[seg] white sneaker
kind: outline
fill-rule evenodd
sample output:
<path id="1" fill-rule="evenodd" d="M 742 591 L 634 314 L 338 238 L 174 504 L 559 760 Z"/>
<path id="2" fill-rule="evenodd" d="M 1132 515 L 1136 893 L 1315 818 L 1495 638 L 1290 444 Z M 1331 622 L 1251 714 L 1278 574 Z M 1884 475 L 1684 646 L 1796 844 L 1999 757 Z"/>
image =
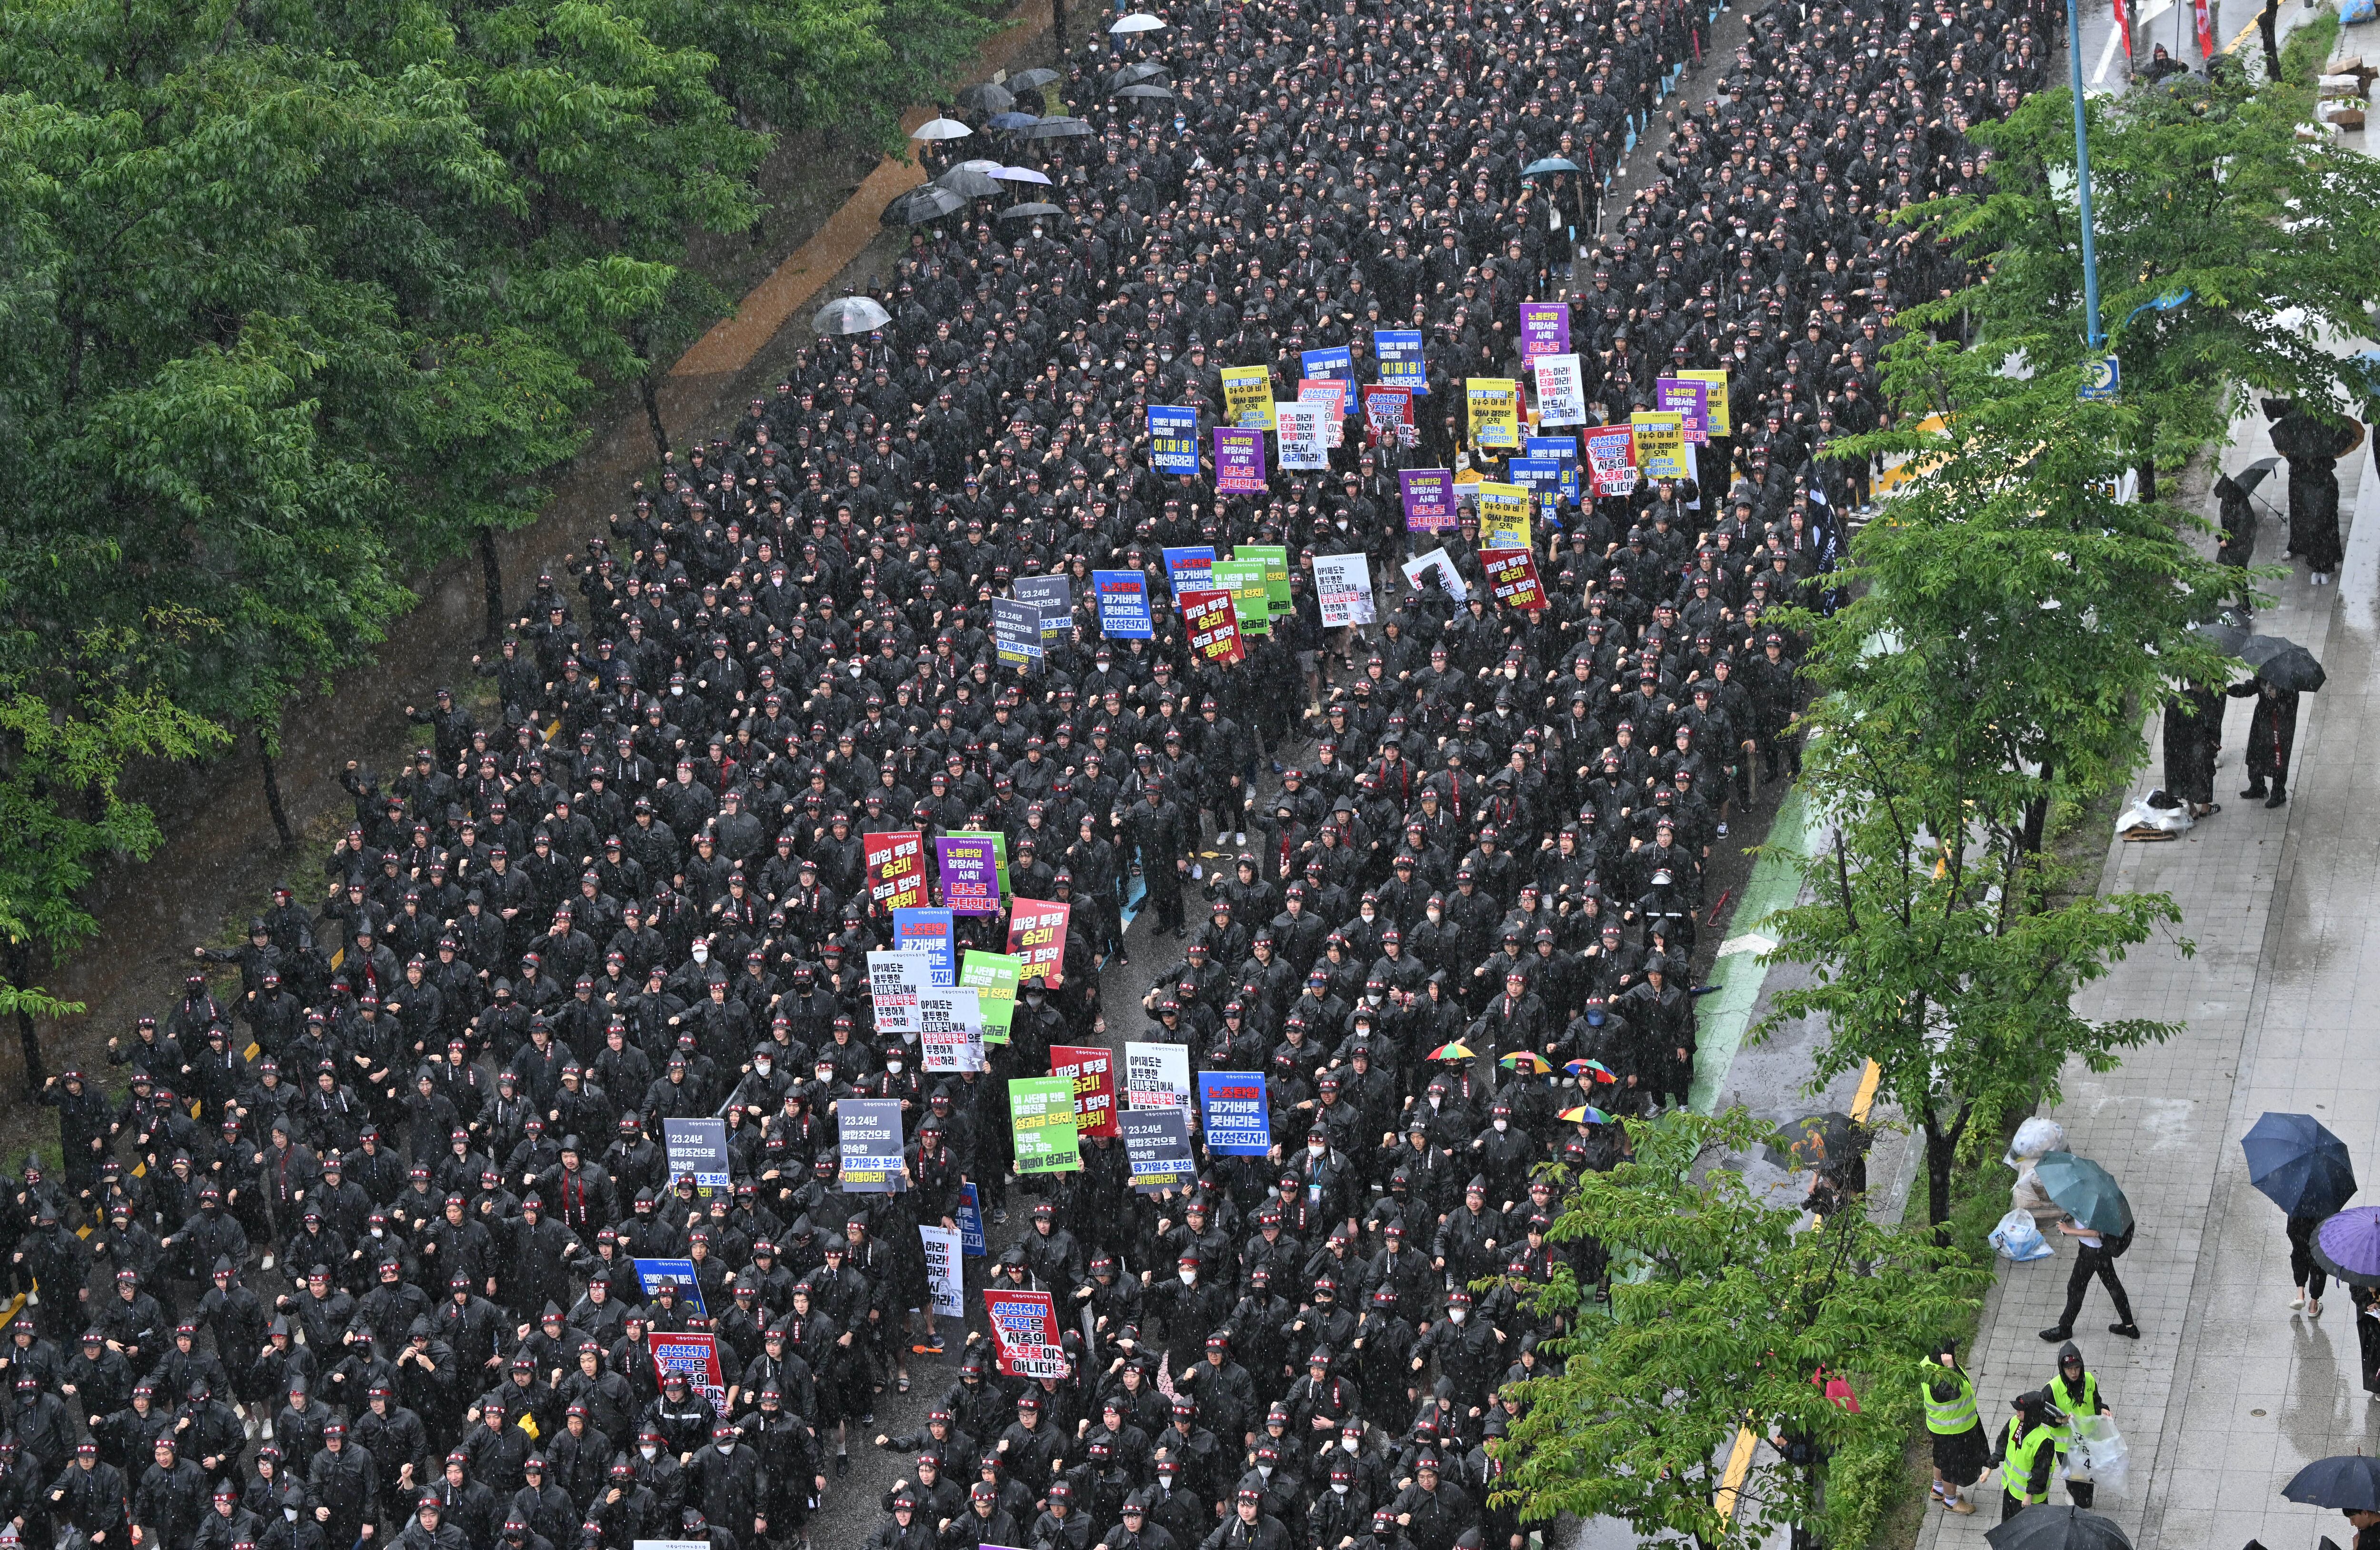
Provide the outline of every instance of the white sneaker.
<path id="1" fill-rule="evenodd" d="M 2301 1288 L 2291 1300 L 2289 1305 L 2292 1310 L 2301 1309 L 2305 1306 L 2306 1299 L 2303 1291 Z"/>
<path id="2" fill-rule="evenodd" d="M 274 1255 L 268 1253 L 261 1258 L 261 1266 L 263 1270 L 270 1271 L 274 1268 Z"/>

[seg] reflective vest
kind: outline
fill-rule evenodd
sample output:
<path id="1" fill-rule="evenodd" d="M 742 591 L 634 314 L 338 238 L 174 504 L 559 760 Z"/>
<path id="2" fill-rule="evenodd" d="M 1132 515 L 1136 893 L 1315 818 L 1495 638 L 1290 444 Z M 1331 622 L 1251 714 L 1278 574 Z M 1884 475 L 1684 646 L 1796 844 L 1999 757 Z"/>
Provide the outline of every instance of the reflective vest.
<path id="1" fill-rule="evenodd" d="M 2032 1481 L 2036 1457 L 2043 1447 L 2053 1445 L 2058 1439 L 2057 1429 L 2039 1423 L 2021 1437 L 2019 1432 L 2022 1416 L 2010 1416 L 2004 1451 L 2003 1486 L 2006 1492 L 2024 1506 L 2038 1505 L 2048 1499 L 2046 1486 L 2039 1494 L 2032 1494 Z"/>
<path id="2" fill-rule="evenodd" d="M 1930 1433 L 1940 1435 L 1959 1435 L 1979 1424 L 1975 1388 L 1970 1376 L 1958 1369 L 1942 1367 L 1937 1361 L 1921 1362 L 1921 1393 L 1925 1401 L 1926 1423 Z M 1956 1378 L 1960 1391 L 1949 1402 L 1935 1399 L 1932 1387 L 1946 1375 Z"/>
<path id="3" fill-rule="evenodd" d="M 2086 1372 L 2079 1393 L 2069 1386 L 2061 1371 L 2051 1382 L 2049 1387 L 2053 1401 L 2069 1418 L 2068 1423 L 2058 1428 L 2058 1451 L 2062 1459 L 2069 1453 L 2076 1428 L 2099 1412 L 2099 1395 L 2095 1372 Z"/>

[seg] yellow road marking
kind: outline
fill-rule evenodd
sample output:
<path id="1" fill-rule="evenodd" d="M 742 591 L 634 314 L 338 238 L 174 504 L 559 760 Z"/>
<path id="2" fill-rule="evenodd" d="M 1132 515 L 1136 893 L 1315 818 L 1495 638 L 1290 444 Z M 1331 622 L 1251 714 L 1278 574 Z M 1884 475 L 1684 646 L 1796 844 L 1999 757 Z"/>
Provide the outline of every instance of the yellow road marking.
<path id="1" fill-rule="evenodd" d="M 1757 1440 L 1750 1428 L 1740 1428 L 1724 1471 L 1722 1483 L 1716 1498 L 1717 1508 L 1723 1519 L 1731 1519 L 1742 1485 L 1748 1473 Z"/>

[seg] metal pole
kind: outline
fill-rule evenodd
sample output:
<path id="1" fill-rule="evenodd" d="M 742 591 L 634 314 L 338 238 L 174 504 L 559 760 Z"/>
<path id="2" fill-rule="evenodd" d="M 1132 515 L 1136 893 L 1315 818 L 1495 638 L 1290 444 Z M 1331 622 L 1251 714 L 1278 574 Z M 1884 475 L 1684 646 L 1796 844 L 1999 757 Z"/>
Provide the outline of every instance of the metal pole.
<path id="1" fill-rule="evenodd" d="M 2066 0 L 2071 90 L 2077 157 L 2076 177 L 2081 226 L 2088 345 L 2095 348 L 2104 339 L 2099 324 L 2098 292 L 2092 208 L 2091 183 L 2087 144 L 2081 35 L 2076 0 Z"/>

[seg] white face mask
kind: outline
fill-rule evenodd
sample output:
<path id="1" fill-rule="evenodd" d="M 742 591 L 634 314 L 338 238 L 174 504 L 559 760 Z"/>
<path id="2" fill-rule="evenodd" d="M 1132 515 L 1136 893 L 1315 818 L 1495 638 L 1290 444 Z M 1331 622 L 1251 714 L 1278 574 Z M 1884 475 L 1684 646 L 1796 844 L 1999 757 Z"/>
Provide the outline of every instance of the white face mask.
<path id="1" fill-rule="evenodd" d="M 1352 1437 L 1342 1437 L 1341 1444 L 1342 1450 L 1351 1454 L 1357 1452 L 1359 1448 L 1359 1439 Z"/>
<path id="2" fill-rule="evenodd" d="M 1449 1309 L 1448 1316 L 1450 1321 L 1459 1326 L 1466 1321 L 1468 1314 L 1468 1310 L 1458 1308 Z"/>
<path id="3" fill-rule="evenodd" d="M 1508 1131 L 1509 1121 L 1500 1119 L 1493 1121 L 1494 1130 L 1500 1133 Z"/>
<path id="4" fill-rule="evenodd" d="M 640 1445 L 638 1451 L 642 1459 L 647 1461 L 652 1461 L 657 1458 L 658 1448 L 651 1445 Z"/>
<path id="5" fill-rule="evenodd" d="M 1433 1093 L 1428 1097 L 1429 1107 L 1434 1111 L 1439 1110 L 1442 1104 L 1442 1096 Z"/>
<path id="6" fill-rule="evenodd" d="M 718 1452 L 722 1456 L 733 1456 L 736 1444 L 732 1438 L 721 1440 L 715 1444 Z"/>
<path id="7" fill-rule="evenodd" d="M 1257 1471 L 1261 1477 L 1269 1481 L 1274 1473 L 1274 1466 L 1267 1464 L 1258 1464 Z"/>
<path id="8" fill-rule="evenodd" d="M 684 684 L 672 684 L 671 691 L 674 697 L 682 697 L 685 692 Z"/>
<path id="9" fill-rule="evenodd" d="M 1333 1482 L 1330 1488 L 1332 1493 L 1337 1496 L 1343 1496 L 1347 1495 L 1350 1488 L 1347 1483 L 1342 1482 Z"/>
<path id="10" fill-rule="evenodd" d="M 692 945 L 692 956 L 695 962 L 699 963 L 706 962 L 709 956 L 709 950 L 707 944 L 702 942 L 698 942 Z"/>
<path id="11" fill-rule="evenodd" d="M 900 1059 L 896 1057 L 886 1060 L 887 1072 L 897 1075 L 903 1071 L 905 1062 Z"/>
<path id="12" fill-rule="evenodd" d="M 1436 925 L 1441 923 L 1442 911 L 1435 906 L 1427 910 L 1427 917 L 1431 924 Z"/>
<path id="13" fill-rule="evenodd" d="M 298 1509 L 295 1507 L 284 1507 L 284 1512 L 285 1521 L 295 1522 L 298 1516 Z"/>
<path id="14" fill-rule="evenodd" d="M 1181 1284 L 1187 1286 L 1195 1284 L 1197 1278 L 1197 1273 L 1196 1269 L 1185 1268 L 1179 1270 L 1179 1278 Z"/>
<path id="15" fill-rule="evenodd" d="M 1308 1145 L 1309 1156 L 1318 1159 L 1326 1156 L 1327 1152 L 1327 1144 L 1316 1143 Z"/>

